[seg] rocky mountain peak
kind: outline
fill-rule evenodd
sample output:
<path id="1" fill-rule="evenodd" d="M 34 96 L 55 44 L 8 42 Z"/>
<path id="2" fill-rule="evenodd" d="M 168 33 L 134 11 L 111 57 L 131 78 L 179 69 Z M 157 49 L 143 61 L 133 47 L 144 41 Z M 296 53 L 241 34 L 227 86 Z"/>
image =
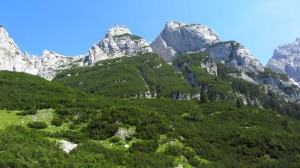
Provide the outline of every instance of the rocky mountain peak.
<path id="1" fill-rule="evenodd" d="M 0 48 L 3 50 L 7 50 L 8 52 L 12 52 L 19 53 L 20 55 L 20 51 L 18 47 L 14 41 L 9 35 L 8 33 L 2 25 L 0 27 Z"/>
<path id="2" fill-rule="evenodd" d="M 137 53 L 152 52 L 152 48 L 151 48 L 149 43 L 144 39 L 138 36 L 132 34 L 129 29 L 124 26 L 115 26 L 117 27 L 110 28 L 106 36 L 102 40 L 98 42 L 98 44 L 93 45 L 91 49 L 90 49 L 87 57 L 86 58 L 86 64 L 89 65 L 93 65 L 100 60 L 109 59 L 115 58 L 123 56 L 133 56 L 139 54 Z"/>
<path id="3" fill-rule="evenodd" d="M 186 23 L 173 21 L 170 21 L 165 24 L 165 29 L 172 30 L 174 30 L 186 25 L 188 25 Z"/>
<path id="4" fill-rule="evenodd" d="M 219 42 L 220 42 L 219 36 L 211 29 L 205 26 L 198 24 L 188 24 L 180 22 L 167 22 L 165 27 L 157 38 L 152 42 L 151 46 L 154 52 L 158 53 L 163 58 L 168 62 L 172 62 L 177 56 L 183 53 L 191 52 L 204 51 L 207 47 Z"/>
<path id="5" fill-rule="evenodd" d="M 297 38 L 295 41 L 288 44 L 285 44 L 278 47 L 274 50 L 272 58 L 269 61 L 267 65 L 276 72 L 285 73 L 290 77 L 294 79 L 296 82 L 300 82 L 300 75 L 299 77 L 300 71 L 300 38 Z"/>
<path id="6" fill-rule="evenodd" d="M 113 27 L 108 30 L 108 32 L 105 37 L 108 38 L 106 37 L 111 37 L 118 36 L 126 34 L 132 34 L 128 28 L 124 26 L 120 25 Z"/>

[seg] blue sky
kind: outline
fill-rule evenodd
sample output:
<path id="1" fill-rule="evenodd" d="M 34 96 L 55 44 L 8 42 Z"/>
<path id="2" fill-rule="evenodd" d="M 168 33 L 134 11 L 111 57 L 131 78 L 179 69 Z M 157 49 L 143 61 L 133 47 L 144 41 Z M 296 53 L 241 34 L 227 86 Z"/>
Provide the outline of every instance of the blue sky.
<path id="1" fill-rule="evenodd" d="M 160 33 L 166 21 L 180 21 L 188 23 L 196 23 L 208 26 L 217 32 L 223 41 L 234 40 L 241 43 L 250 50 L 252 54 L 265 64 L 272 55 L 274 49 L 279 45 L 291 42 L 300 36 L 300 0 L 228 0 L 224 1 L 220 0 L 132 0 L 53 0 L 46 1 L 38 0 L 1 0 L 0 18 L 0 22 L 19 46 L 22 51 L 26 51 L 31 54 L 40 55 L 45 49 L 57 52 L 66 55 L 75 55 L 87 53 L 88 49 L 95 43 L 102 39 L 109 28 L 118 25 L 125 25 L 135 34 L 143 37 L 150 42 Z"/>

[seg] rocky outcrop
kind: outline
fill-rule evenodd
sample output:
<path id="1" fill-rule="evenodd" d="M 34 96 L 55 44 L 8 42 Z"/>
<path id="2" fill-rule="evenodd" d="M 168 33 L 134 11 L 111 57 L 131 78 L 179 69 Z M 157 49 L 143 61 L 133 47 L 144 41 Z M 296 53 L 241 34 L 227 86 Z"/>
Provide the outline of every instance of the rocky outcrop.
<path id="1" fill-rule="evenodd" d="M 286 74 L 295 81 L 299 83 L 300 83 L 300 38 L 297 38 L 295 41 L 289 44 L 282 45 L 278 47 L 278 48 L 274 50 L 272 58 L 269 61 L 267 65 L 273 70 L 280 73 L 284 73 Z"/>
<path id="2" fill-rule="evenodd" d="M 109 30 L 104 39 L 103 39 L 97 44 L 93 45 L 87 54 L 76 56 L 66 56 L 53 52 L 45 50 L 41 56 L 31 56 L 25 52 L 26 53 L 21 53 L 18 47 L 13 40 L 2 26 L 0 26 L 0 70 L 5 70 L 23 72 L 35 75 L 37 75 L 49 80 L 52 80 L 58 72 L 60 72 L 65 69 L 68 69 L 72 67 L 87 66 L 92 66 L 97 62 L 101 60 L 114 58 L 124 56 L 131 56 L 146 52 L 152 52 L 150 45 L 146 40 L 140 37 L 131 34 L 130 30 L 123 26 L 117 26 L 110 29 Z"/>
<path id="3" fill-rule="evenodd" d="M 109 30 L 104 39 L 103 39 L 97 44 L 93 45 L 84 61 L 89 65 L 93 65 L 100 60 L 111 59 L 123 56 L 129 56 L 136 55 L 139 53 L 152 52 L 152 48 L 151 48 L 149 43 L 144 39 L 138 36 L 133 35 L 128 28 L 127 28 L 123 26 L 117 26 L 110 29 Z"/>
<path id="4" fill-rule="evenodd" d="M 72 67 L 76 67 L 83 66 L 83 60 L 85 56 L 85 55 L 70 57 L 72 56 L 66 56 L 53 52 L 52 52 L 45 50 L 41 56 L 35 58 L 34 66 L 36 70 L 35 75 L 37 75 L 49 80 L 52 80 L 58 72 L 62 71 L 63 70 L 68 69 Z"/>
<path id="5" fill-rule="evenodd" d="M 220 62 L 232 68 L 237 69 L 243 72 L 254 72 L 258 73 L 264 71 L 264 66 L 253 56 L 251 54 L 248 49 L 247 49 L 242 45 L 238 43 L 233 41 L 228 41 L 230 42 L 223 42 L 215 44 L 211 46 L 206 49 L 206 53 L 213 59 L 218 62 Z"/>
<path id="6" fill-rule="evenodd" d="M 26 54 L 22 54 L 15 42 L 13 40 L 9 35 L 5 29 L 1 26 L 0 29 L 0 68 L 1 70 L 18 71 L 27 71 L 28 67 L 29 69 L 31 68 L 30 61 L 30 57 Z"/>
<path id="7" fill-rule="evenodd" d="M 160 34 L 151 44 L 153 51 L 157 53 L 167 62 L 172 62 L 178 55 L 189 52 L 193 52 L 204 51 L 208 47 L 216 43 L 220 42 L 220 38 L 213 30 L 208 28 L 208 27 L 197 24 L 189 24 L 178 22 L 167 22 L 164 29 Z"/>
<path id="8" fill-rule="evenodd" d="M 69 153 L 78 146 L 77 145 L 77 144 L 72 143 L 65 140 L 61 140 L 59 141 L 58 141 L 60 149 L 62 149 L 64 152 Z"/>

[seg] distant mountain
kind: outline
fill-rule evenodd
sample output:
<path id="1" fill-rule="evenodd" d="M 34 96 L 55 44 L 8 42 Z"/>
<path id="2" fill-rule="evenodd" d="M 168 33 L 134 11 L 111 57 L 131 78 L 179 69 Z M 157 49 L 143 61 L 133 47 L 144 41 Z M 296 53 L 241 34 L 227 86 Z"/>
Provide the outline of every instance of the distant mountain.
<path id="1" fill-rule="evenodd" d="M 253 81 L 257 84 L 263 84 L 267 86 L 276 93 L 282 93 L 281 95 L 285 97 L 293 97 L 287 99 L 294 101 L 299 99 L 299 88 L 294 86 L 295 83 L 282 75 L 273 72 L 259 62 L 242 44 L 232 41 L 222 42 L 217 33 L 208 27 L 197 24 L 190 24 L 179 22 L 167 22 L 164 28 L 158 37 L 151 44 L 153 51 L 159 54 L 165 61 L 170 63 L 176 59 L 176 57 L 185 53 L 198 53 L 204 52 L 216 62 L 226 65 L 228 67 L 233 68 L 243 73 L 242 77 L 247 80 Z"/>
<path id="2" fill-rule="evenodd" d="M 297 82 L 300 83 L 300 38 L 297 38 L 295 41 L 289 44 L 285 44 L 280 46 L 276 49 L 274 51 L 273 56 L 269 61 L 267 65 L 273 70 L 280 73 L 284 73 Z"/>
<path id="3" fill-rule="evenodd" d="M 300 99 L 299 92 L 299 87 L 295 86 L 294 82 L 284 75 L 276 73 L 262 65 L 242 44 L 232 41 L 222 42 L 217 34 L 211 28 L 197 24 L 189 24 L 178 22 L 167 22 L 163 30 L 154 41 L 150 44 L 144 39 L 131 33 L 129 29 L 123 26 L 117 26 L 110 29 L 103 39 L 96 44 L 92 46 L 88 53 L 80 56 L 68 57 L 49 51 L 44 51 L 41 57 L 30 56 L 26 53 L 22 53 L 3 27 L 1 27 L 0 39 L 4 42 L 0 46 L 0 69 L 14 71 L 24 72 L 40 76 L 49 80 L 51 80 L 59 73 L 64 70 L 71 69 L 78 67 L 95 66 L 94 68 L 103 68 L 96 62 L 126 56 L 137 56 L 135 61 L 139 61 L 141 53 L 158 53 L 167 63 L 171 64 L 180 55 L 187 53 L 205 53 L 216 63 L 220 63 L 228 67 L 240 71 L 242 79 L 258 84 L 262 84 L 267 87 L 266 91 L 270 90 L 288 101 L 297 101 Z M 141 94 L 147 97 L 155 97 L 154 92 L 158 93 L 158 89 L 148 89 L 141 85 L 133 94 L 124 94 L 127 96 L 138 96 Z M 105 73 L 112 74 L 114 73 L 103 69 L 98 71 L 101 75 L 98 80 L 103 80 L 100 78 L 107 78 L 102 75 Z M 132 67 L 128 73 L 136 73 L 141 69 Z M 115 69 L 116 73 L 120 73 L 120 69 Z M 171 86 L 175 82 L 169 82 L 168 85 Z M 148 91 L 154 93 L 148 93 L 152 96 L 146 96 Z M 136 82 L 141 78 L 137 75 Z M 149 70 L 152 74 L 156 70 Z M 161 97 L 170 97 L 167 94 Z M 160 59 L 160 64 L 165 65 Z M 140 64 L 137 66 L 148 66 Z M 179 90 L 178 93 L 185 94 Z M 107 85 L 108 88 L 114 85 Z M 105 86 L 99 85 L 98 88 Z M 128 70 L 126 66 L 124 71 Z M 124 89 L 123 85 L 119 87 Z M 156 85 L 161 81 L 157 81 Z M 176 67 L 178 65 L 172 64 Z M 91 87 L 92 90 L 96 88 Z M 166 84 L 164 87 L 168 87 Z"/>
<path id="4" fill-rule="evenodd" d="M 179 22 L 167 22 L 164 28 L 158 37 L 151 44 L 153 51 L 161 55 L 161 57 L 165 59 L 166 62 L 172 62 L 177 56 L 185 53 L 194 52 L 205 52 L 212 58 L 217 62 L 221 62 L 232 68 L 236 68 L 240 70 L 247 71 L 262 72 L 264 68 L 262 64 L 256 59 L 250 53 L 245 47 L 240 44 L 233 41 L 223 43 L 215 31 L 205 26 L 198 24 L 190 24 Z"/>
<path id="5" fill-rule="evenodd" d="M 69 57 L 53 52 L 45 50 L 40 57 L 31 56 L 26 53 L 21 53 L 18 47 L 10 37 L 5 29 L 1 25 L 0 30 L 0 37 L 1 41 L 0 48 L 0 69 L 5 70 L 23 72 L 40 76 L 49 80 L 53 79 L 57 73 L 65 69 L 68 69 L 72 67 L 87 66 L 94 65 L 97 61 L 101 60 L 114 58 L 123 56 L 128 55 L 128 56 L 135 55 L 139 53 L 147 52 L 151 52 L 152 50 L 149 43 L 145 40 L 138 36 L 132 35 L 130 31 L 126 27 L 122 26 L 117 26 L 110 29 L 109 30 L 104 39 L 102 39 L 99 43 L 92 46 L 88 53 L 83 55 L 77 56 L 69 56 Z"/>

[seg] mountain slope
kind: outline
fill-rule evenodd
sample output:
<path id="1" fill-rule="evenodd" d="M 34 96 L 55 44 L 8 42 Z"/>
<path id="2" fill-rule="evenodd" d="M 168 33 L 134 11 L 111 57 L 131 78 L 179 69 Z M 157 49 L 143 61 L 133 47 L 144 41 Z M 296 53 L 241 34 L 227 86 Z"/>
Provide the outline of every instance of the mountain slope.
<path id="1" fill-rule="evenodd" d="M 300 116 L 296 99 L 299 95 L 299 88 L 291 83 L 289 83 L 289 78 L 285 75 L 276 73 L 269 69 L 266 69 L 262 72 L 257 74 L 253 73 L 247 73 L 231 68 L 229 68 L 225 65 L 221 63 L 217 63 L 211 58 L 204 53 L 195 53 L 191 54 L 186 54 L 180 55 L 174 60 L 173 65 L 182 72 L 183 75 L 191 86 L 197 89 L 200 93 L 200 102 L 206 101 L 207 98 L 212 101 L 226 101 L 235 102 L 257 107 L 269 108 L 274 109 L 283 114 L 287 114 L 298 119 Z"/>
<path id="2" fill-rule="evenodd" d="M 108 96 L 127 97 L 164 97 L 166 98 L 171 97 L 181 99 L 189 99 L 195 96 L 197 97 L 196 90 L 189 86 L 180 74 L 177 74 L 174 68 L 163 61 L 158 55 L 151 53 L 147 53 L 132 57 L 125 57 L 109 60 L 100 61 L 95 66 L 91 67 L 76 68 L 74 69 L 64 71 L 56 76 L 55 81 L 79 90 L 89 93 Z"/>
<path id="3" fill-rule="evenodd" d="M 62 105 L 71 104 L 76 102 L 78 98 L 83 97 L 83 94 L 81 94 L 54 82 L 48 81 L 42 78 L 24 73 L 5 71 L 0 71 L 0 109 L 33 109 L 37 108 L 38 109 L 58 107 Z"/>
<path id="4" fill-rule="evenodd" d="M 277 72 L 286 74 L 297 82 L 299 83 L 300 81 L 300 38 L 297 38 L 295 41 L 289 44 L 282 45 L 275 49 L 272 57 L 269 61 L 267 65 L 273 70 Z"/>
<path id="5" fill-rule="evenodd" d="M 235 168 L 242 167 L 299 167 L 299 157 L 300 147 L 299 143 L 300 135 L 299 129 L 300 123 L 299 121 L 277 113 L 271 110 L 252 108 L 246 106 L 238 107 L 231 103 L 205 103 L 201 104 L 191 101 L 182 101 L 166 99 L 115 99 L 105 98 L 94 102 L 97 108 L 90 105 L 88 109 L 68 108 L 59 108 L 53 115 L 64 122 L 62 127 L 50 126 L 56 128 L 62 128 L 62 131 L 53 133 L 16 126 L 11 126 L 0 130 L 0 143 L 1 147 L 0 158 L 0 167 L 125 167 L 174 167 L 178 166 L 189 167 L 231 167 Z M 58 147 L 57 141 L 62 139 L 72 142 L 79 145 L 68 154 Z M 4 112 L 15 116 L 14 112 L 0 111 L 0 115 Z"/>

